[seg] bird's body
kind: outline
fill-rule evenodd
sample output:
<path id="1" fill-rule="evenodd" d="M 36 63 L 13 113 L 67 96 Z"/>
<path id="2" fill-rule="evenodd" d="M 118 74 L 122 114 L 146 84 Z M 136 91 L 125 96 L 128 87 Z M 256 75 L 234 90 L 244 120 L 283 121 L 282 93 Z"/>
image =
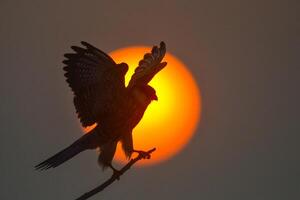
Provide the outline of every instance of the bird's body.
<path id="1" fill-rule="evenodd" d="M 35 167 L 38 169 L 46 169 L 58 166 L 84 150 L 100 148 L 100 152 L 98 162 L 103 168 L 110 167 L 115 170 L 111 164 L 116 148 L 118 142 L 121 142 L 124 152 L 128 158 L 134 151 L 132 137 L 132 131 L 142 118 L 148 106 L 152 100 L 158 100 L 155 91 L 148 83 L 160 70 L 166 66 L 166 62 L 161 62 L 165 54 L 165 44 L 162 42 L 159 48 L 154 46 L 151 53 L 146 54 L 139 64 L 127 87 L 125 85 L 125 75 L 128 69 L 128 65 L 124 63 L 117 64 L 106 54 L 100 50 L 85 42 L 81 42 L 86 48 L 71 46 L 75 53 L 64 55 L 67 59 L 62 62 L 66 64 L 65 68 L 67 81 L 74 93 L 74 103 L 79 119 L 84 127 L 97 124 L 95 128 L 77 140 L 68 147 Z"/>

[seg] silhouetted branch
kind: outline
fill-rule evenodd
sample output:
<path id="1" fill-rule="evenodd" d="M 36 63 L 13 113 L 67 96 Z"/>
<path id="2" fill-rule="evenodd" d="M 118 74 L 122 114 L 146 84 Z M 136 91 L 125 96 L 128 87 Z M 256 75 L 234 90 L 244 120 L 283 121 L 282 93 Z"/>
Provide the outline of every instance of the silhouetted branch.
<path id="1" fill-rule="evenodd" d="M 130 167 L 140 160 L 142 159 L 146 159 L 145 154 L 141 153 L 139 153 L 139 154 L 136 158 L 132 159 L 120 170 L 118 174 L 115 174 L 115 173 L 106 181 L 97 187 L 90 191 L 84 194 L 75 200 L 85 200 L 94 195 L 100 192 L 110 185 L 111 184 L 116 180 L 119 180 L 120 176 L 124 174 L 126 171 L 130 169 Z M 156 150 L 156 148 L 154 148 L 150 150 L 145 153 L 150 154 Z"/>

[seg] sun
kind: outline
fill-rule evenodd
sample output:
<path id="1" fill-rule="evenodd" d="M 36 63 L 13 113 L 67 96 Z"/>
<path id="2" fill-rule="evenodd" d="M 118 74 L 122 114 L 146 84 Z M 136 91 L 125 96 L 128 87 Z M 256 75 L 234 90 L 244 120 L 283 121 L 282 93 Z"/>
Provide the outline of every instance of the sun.
<path id="1" fill-rule="evenodd" d="M 134 148 L 140 150 L 148 150 L 154 147 L 157 149 L 152 155 L 151 159 L 138 162 L 139 165 L 150 165 L 159 163 L 172 157 L 184 148 L 193 135 L 200 118 L 201 108 L 201 99 L 199 89 L 192 75 L 181 61 L 169 53 L 166 53 L 164 60 L 169 64 L 153 78 L 149 84 L 155 89 L 158 97 L 158 101 L 153 101 L 149 106 L 140 122 L 133 131 Z M 151 51 L 151 47 L 139 46 L 133 46 L 115 50 L 109 54 L 117 63 L 125 62 L 130 66 L 125 78 L 127 85 L 139 62 L 142 58 L 144 54 Z M 121 149 L 121 145 L 118 144 L 115 160 L 123 163 L 127 161 Z"/>

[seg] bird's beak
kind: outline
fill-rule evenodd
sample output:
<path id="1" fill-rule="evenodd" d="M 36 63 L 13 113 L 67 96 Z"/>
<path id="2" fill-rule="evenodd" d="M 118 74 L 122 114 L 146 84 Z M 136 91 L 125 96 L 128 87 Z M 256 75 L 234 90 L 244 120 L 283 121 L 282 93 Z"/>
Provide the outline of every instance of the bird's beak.
<path id="1" fill-rule="evenodd" d="M 158 101 L 158 98 L 156 94 L 155 94 L 153 98 L 153 100 Z"/>

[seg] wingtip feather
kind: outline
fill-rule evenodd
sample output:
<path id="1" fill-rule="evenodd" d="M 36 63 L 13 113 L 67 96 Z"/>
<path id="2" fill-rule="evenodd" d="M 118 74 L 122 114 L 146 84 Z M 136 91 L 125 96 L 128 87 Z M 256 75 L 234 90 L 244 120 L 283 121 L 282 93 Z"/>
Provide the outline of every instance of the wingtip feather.
<path id="1" fill-rule="evenodd" d="M 160 48 L 161 48 L 165 49 L 166 47 L 166 45 L 164 41 L 161 41 L 160 44 Z"/>

